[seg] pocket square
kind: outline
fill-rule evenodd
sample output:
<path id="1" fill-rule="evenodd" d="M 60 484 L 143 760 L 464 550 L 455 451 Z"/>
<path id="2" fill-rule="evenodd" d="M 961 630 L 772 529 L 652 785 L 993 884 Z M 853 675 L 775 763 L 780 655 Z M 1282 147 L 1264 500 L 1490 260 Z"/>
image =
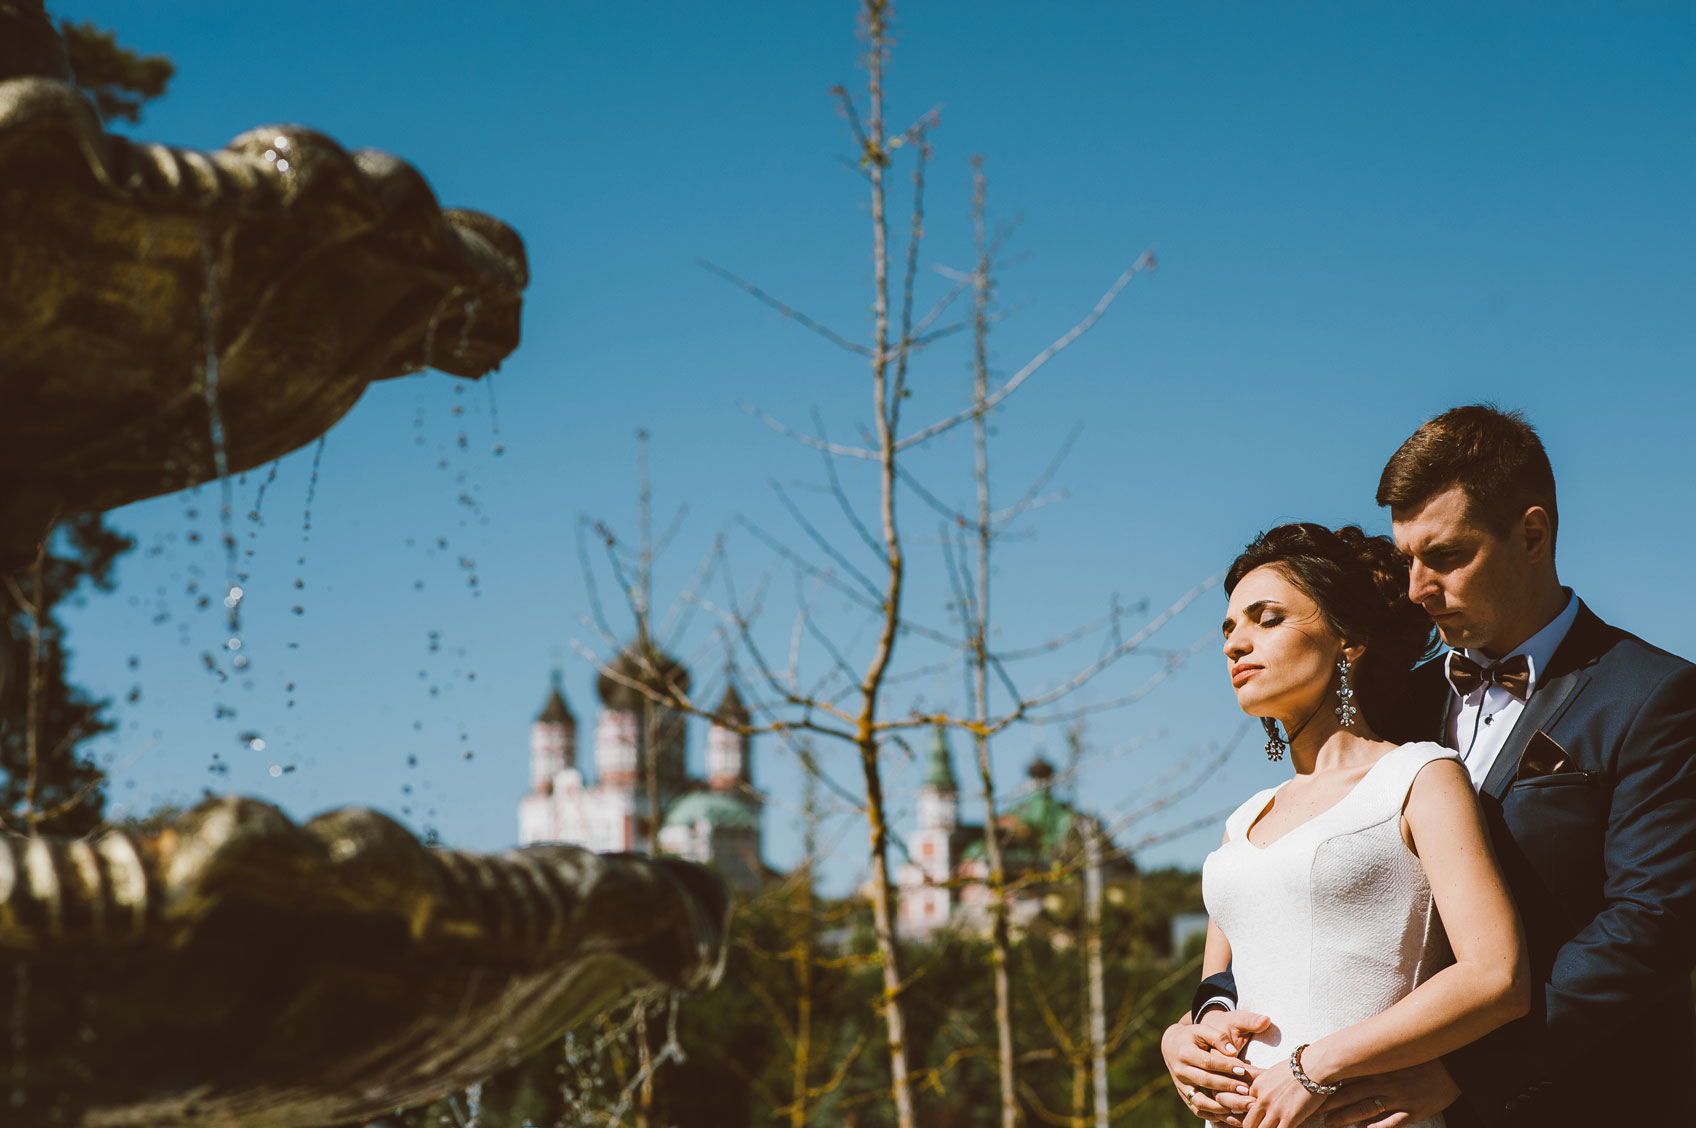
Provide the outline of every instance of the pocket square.
<path id="1" fill-rule="evenodd" d="M 1565 749 L 1543 731 L 1539 730 L 1533 734 L 1519 760 L 1515 776 L 1516 781 L 1549 775 L 1575 772 L 1579 770 Z"/>

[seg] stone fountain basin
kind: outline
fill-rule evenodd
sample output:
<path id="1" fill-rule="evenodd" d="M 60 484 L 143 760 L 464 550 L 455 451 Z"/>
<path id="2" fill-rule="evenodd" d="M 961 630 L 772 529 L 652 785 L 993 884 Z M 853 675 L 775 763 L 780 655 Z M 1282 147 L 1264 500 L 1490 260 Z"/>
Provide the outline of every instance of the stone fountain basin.
<path id="1" fill-rule="evenodd" d="M 485 856 L 425 848 L 396 822 L 368 810 L 338 810 L 297 827 L 276 809 L 255 799 L 211 799 L 153 836 L 114 831 L 94 840 L 0 839 L 0 1023 L 9 1023 L 10 1078 L 0 1074 L 0 1105 L 7 1123 L 125 1126 L 312 1128 L 361 1120 L 441 1097 L 499 1070 L 640 987 L 705 990 L 722 972 L 729 897 L 722 883 L 702 867 L 672 859 L 600 854 L 560 844 Z"/>

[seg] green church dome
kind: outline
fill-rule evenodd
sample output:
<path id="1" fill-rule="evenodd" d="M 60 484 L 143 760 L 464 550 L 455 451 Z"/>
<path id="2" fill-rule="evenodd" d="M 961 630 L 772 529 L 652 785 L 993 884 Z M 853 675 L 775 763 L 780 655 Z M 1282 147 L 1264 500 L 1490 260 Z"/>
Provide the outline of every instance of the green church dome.
<path id="1" fill-rule="evenodd" d="M 716 791 L 695 791 L 681 797 L 670 806 L 664 818 L 664 826 L 692 826 L 704 820 L 712 826 L 756 830 L 760 828 L 760 816 L 751 804 L 735 796 Z"/>

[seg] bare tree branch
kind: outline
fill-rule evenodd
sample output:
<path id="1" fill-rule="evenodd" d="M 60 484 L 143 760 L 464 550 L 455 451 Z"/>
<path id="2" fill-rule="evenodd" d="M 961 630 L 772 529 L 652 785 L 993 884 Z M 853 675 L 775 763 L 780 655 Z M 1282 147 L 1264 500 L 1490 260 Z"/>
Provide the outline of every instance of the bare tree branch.
<path id="1" fill-rule="evenodd" d="M 861 540 L 881 563 L 887 564 L 883 546 L 878 542 L 858 516 L 842 487 L 831 452 L 827 450 L 821 453 L 827 477 L 829 491 L 836 500 L 845 517 Z M 828 441 L 824 419 L 814 407 L 813 418 L 816 430 L 821 440 Z"/>
<path id="2" fill-rule="evenodd" d="M 738 287 L 787 318 L 818 334 L 837 346 L 858 356 L 869 357 L 873 354 L 868 347 L 846 338 L 769 294 L 754 284 L 705 259 L 697 261 L 697 265 Z"/>
<path id="3" fill-rule="evenodd" d="M 871 598 L 876 600 L 881 598 L 881 594 L 875 584 L 835 547 L 800 510 L 778 482 L 770 482 L 771 487 L 784 507 L 811 541 L 844 572 L 860 584 Z"/>
<path id="4" fill-rule="evenodd" d="M 1106 311 L 1131 279 L 1146 269 L 1152 269 L 1155 261 L 1152 252 L 1144 252 L 1113 284 L 1088 315 L 1030 361 L 984 400 L 981 410 L 991 410 L 1010 395 L 1032 375 L 1091 328 Z M 907 436 L 897 444 L 898 451 L 907 449 L 970 419 L 980 409 L 975 407 L 946 418 Z"/>
<path id="5" fill-rule="evenodd" d="M 1135 652 L 1162 627 L 1201 595 L 1218 584 L 1222 577 L 1216 576 L 1192 588 L 1156 617 L 1139 632 L 1115 646 L 1096 661 L 1060 685 L 1023 703 L 1022 707 L 1027 710 L 1041 707 L 1069 694 L 1086 684 L 1120 657 Z"/>
<path id="6" fill-rule="evenodd" d="M 863 448 L 849 447 L 823 441 L 796 430 L 772 416 L 757 408 L 745 403 L 741 405 L 743 411 L 759 419 L 775 431 L 813 449 L 844 457 L 850 457 L 863 460 L 874 460 L 878 457 L 875 451 Z"/>

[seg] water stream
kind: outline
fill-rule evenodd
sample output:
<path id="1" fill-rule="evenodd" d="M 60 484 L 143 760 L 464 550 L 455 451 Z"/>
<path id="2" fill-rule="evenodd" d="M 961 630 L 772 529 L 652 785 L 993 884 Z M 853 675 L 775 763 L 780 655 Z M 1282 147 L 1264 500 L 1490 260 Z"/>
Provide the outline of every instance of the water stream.
<path id="1" fill-rule="evenodd" d="M 207 411 L 214 470 L 220 489 L 220 534 L 226 561 L 226 592 L 223 602 L 227 612 L 228 632 L 225 648 L 234 655 L 231 665 L 242 670 L 248 666 L 248 657 L 241 653 L 240 607 L 245 592 L 240 585 L 238 547 L 234 529 L 234 484 L 230 477 L 223 419 L 219 405 L 219 354 L 217 329 L 220 312 L 220 265 L 229 261 L 234 227 L 226 228 L 222 240 L 222 253 L 214 256 L 212 232 L 203 227 L 201 242 L 205 283 L 202 307 L 204 348 L 202 389 Z"/>

